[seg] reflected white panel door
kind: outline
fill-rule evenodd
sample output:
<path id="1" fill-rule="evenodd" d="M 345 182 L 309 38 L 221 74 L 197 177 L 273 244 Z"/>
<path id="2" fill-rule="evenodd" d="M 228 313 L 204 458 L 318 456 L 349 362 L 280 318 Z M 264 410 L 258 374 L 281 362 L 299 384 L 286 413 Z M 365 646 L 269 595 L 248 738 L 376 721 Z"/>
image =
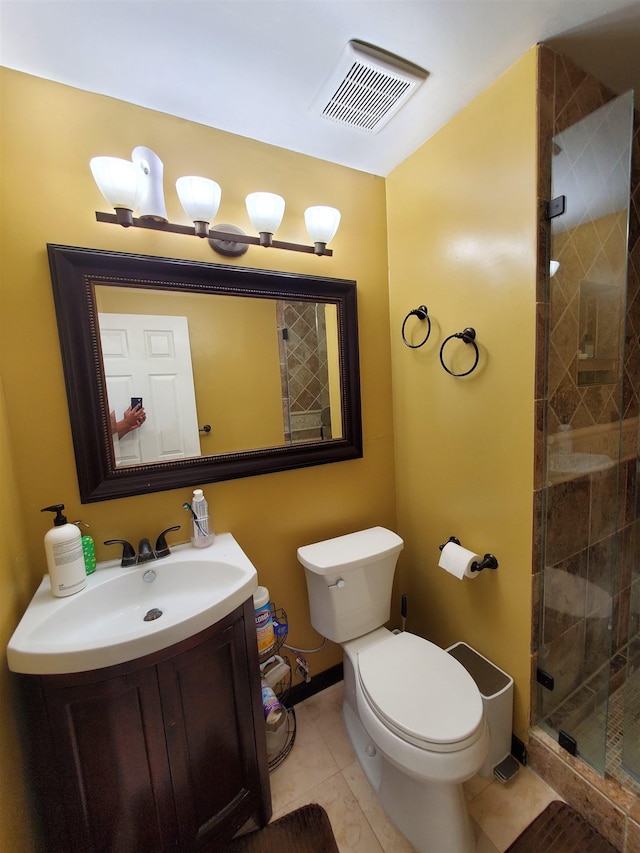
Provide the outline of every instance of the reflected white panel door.
<path id="1" fill-rule="evenodd" d="M 176 316 L 99 313 L 99 322 L 109 406 L 119 420 L 133 397 L 142 397 L 147 419 L 142 426 L 120 439 L 114 436 L 115 459 L 118 466 L 179 459 L 201 455 L 187 318 Z"/>

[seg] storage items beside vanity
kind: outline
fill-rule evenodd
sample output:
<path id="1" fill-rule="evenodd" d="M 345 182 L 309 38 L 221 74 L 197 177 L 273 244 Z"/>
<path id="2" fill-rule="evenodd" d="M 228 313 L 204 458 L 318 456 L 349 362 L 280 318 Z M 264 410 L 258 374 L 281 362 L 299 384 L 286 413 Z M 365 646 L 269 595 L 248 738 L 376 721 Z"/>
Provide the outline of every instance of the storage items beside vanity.
<path id="1" fill-rule="evenodd" d="M 265 723 L 265 733 L 269 771 L 273 770 L 281 764 L 291 751 L 295 740 L 296 728 L 295 710 L 286 706 L 286 698 L 292 683 L 291 665 L 287 656 L 279 654 L 288 636 L 288 621 L 286 612 L 282 608 L 278 608 L 270 601 L 267 588 L 259 586 L 253 598 L 254 602 L 256 630 Z"/>
<path id="2" fill-rule="evenodd" d="M 168 648 L 133 661 L 87 672 L 56 675 L 16 675 L 23 694 L 33 782 L 46 833 L 48 853 L 86 853 L 99 850 L 120 853 L 173 850 L 190 851 L 213 849 L 230 839 L 249 820 L 264 826 L 272 814 L 255 632 L 253 603 L 251 597 L 215 625 Z"/>

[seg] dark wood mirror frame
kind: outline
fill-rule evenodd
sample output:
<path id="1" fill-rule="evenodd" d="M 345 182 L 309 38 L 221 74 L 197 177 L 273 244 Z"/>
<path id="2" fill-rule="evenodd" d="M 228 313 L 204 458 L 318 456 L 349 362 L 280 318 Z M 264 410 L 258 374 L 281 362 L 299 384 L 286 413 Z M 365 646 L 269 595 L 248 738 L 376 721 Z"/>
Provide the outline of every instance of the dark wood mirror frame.
<path id="1" fill-rule="evenodd" d="M 90 249 L 47 244 L 81 501 L 87 503 L 363 457 L 362 440 L 356 288 L 354 281 Z M 115 467 L 98 328 L 94 283 L 144 289 L 177 291 L 331 303 L 337 307 L 341 389 L 342 438 L 318 441 L 119 468 Z"/>

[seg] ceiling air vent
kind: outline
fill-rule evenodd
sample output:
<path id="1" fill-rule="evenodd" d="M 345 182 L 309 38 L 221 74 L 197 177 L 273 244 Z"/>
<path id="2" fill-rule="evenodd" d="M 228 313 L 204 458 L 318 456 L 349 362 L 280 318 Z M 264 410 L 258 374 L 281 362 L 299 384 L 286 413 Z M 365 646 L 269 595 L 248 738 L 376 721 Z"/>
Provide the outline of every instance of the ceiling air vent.
<path id="1" fill-rule="evenodd" d="M 314 99 L 310 109 L 324 119 L 368 133 L 377 133 L 397 112 L 428 76 L 428 72 L 418 66 L 379 48 L 353 39 L 347 45 L 341 55 L 336 67 Z"/>

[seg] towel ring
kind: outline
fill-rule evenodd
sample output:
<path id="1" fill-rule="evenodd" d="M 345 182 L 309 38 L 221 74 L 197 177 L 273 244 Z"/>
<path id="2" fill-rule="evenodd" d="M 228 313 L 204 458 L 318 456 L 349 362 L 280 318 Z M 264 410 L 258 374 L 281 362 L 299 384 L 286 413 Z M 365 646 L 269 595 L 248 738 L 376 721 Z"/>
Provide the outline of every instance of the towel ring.
<path id="1" fill-rule="evenodd" d="M 440 350 L 440 361 L 446 372 L 455 377 L 461 377 L 466 376 L 473 372 L 477 366 L 479 361 L 479 350 L 475 340 L 476 334 L 475 329 L 468 327 L 462 331 L 451 335 L 444 340 Z M 475 359 L 471 368 L 464 372 L 456 373 L 449 369 L 444 361 L 443 352 L 446 345 L 451 339 L 460 339 L 466 344 L 471 344 L 475 351 Z"/>
<path id="2" fill-rule="evenodd" d="M 430 336 L 431 330 L 431 323 L 426 305 L 422 305 L 407 314 L 402 325 L 402 339 L 406 346 L 410 348 L 418 348 L 424 345 Z M 420 343 L 414 344 L 409 343 L 405 335 L 405 330 L 406 324 L 409 318 L 414 315 L 418 317 L 419 320 L 426 320 L 428 325 L 426 335 Z"/>

